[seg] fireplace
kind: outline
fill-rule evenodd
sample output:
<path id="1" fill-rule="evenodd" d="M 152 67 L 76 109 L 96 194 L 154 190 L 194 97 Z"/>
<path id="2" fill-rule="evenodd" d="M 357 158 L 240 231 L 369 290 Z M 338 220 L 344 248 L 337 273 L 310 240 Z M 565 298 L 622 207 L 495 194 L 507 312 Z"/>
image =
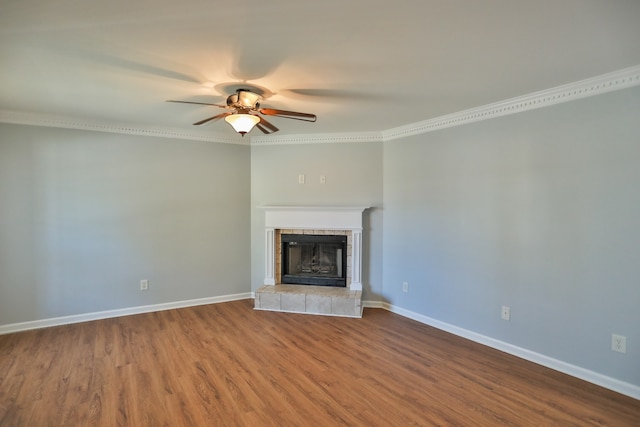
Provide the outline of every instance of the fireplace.
<path id="1" fill-rule="evenodd" d="M 343 235 L 286 234 L 281 234 L 281 255 L 281 284 L 292 284 L 346 287 L 347 269 L 347 236 Z"/>
<path id="2" fill-rule="evenodd" d="M 338 273 L 330 279 L 336 284 L 332 284 L 328 281 L 319 284 L 337 287 L 345 287 L 351 291 L 362 291 L 362 253 L 363 213 L 368 207 L 302 207 L 280 206 L 263 206 L 265 213 L 265 274 L 264 285 L 288 284 L 283 278 L 282 235 L 295 235 L 296 242 L 301 241 L 299 236 L 337 236 L 342 240 L 346 236 L 346 246 L 342 246 L 341 267 L 336 255 L 336 272 L 339 266 L 342 276 Z M 326 266 L 317 266 L 316 271 L 326 270 Z M 305 274 L 309 274 L 309 267 L 300 268 L 306 270 Z M 295 283 L 300 283 L 297 277 Z M 328 277 L 319 276 L 324 279 Z"/>

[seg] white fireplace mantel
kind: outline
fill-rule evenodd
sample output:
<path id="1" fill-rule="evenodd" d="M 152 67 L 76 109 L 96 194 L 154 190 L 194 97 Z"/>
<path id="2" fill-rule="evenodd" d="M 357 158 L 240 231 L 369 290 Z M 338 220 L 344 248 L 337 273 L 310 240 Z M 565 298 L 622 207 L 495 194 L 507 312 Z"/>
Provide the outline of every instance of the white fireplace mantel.
<path id="1" fill-rule="evenodd" d="M 363 213 L 368 207 L 342 207 L 280 206 L 261 206 L 265 211 L 265 238 L 266 243 L 265 276 L 264 285 L 275 285 L 275 229 L 349 230 L 352 234 L 352 275 L 349 290 L 362 290 L 362 229 Z"/>

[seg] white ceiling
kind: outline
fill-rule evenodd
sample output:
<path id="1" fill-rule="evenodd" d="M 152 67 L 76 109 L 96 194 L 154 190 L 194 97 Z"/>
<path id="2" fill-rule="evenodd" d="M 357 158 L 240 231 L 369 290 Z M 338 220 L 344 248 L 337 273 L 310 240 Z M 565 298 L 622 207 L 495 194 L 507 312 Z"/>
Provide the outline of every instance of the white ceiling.
<path id="1" fill-rule="evenodd" d="M 266 106 L 318 114 L 316 124 L 278 118 L 269 119 L 282 130 L 274 135 L 381 131 L 592 77 L 640 64 L 640 0 L 395 0 L 252 1 L 170 0 L 2 0 L 0 7 L 0 110 L 59 116 L 110 123 L 190 129 L 193 122 L 222 112 L 214 107 L 166 103 L 167 99 L 223 103 L 230 90 L 243 84 L 266 88 L 272 95 L 262 103 Z M 216 136 L 239 138 L 224 121 L 213 122 L 199 131 Z"/>

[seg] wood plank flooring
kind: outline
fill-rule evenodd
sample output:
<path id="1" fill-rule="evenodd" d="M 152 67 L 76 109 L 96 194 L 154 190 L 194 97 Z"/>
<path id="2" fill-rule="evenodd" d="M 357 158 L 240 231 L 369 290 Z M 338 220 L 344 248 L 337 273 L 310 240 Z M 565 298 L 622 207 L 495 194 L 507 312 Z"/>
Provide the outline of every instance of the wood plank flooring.
<path id="1" fill-rule="evenodd" d="M 434 426 L 590 426 L 640 426 L 640 401 L 616 393 L 446 333 L 380 309 L 365 309 L 362 319 L 327 317 L 253 310 L 253 299 L 82 323 L 0 336 L 0 426 Z"/>

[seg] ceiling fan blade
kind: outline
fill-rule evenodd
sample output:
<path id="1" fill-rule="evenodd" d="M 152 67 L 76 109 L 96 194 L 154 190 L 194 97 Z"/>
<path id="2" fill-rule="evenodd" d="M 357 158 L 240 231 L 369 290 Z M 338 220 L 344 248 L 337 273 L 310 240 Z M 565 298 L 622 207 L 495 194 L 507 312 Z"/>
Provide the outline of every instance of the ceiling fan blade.
<path id="1" fill-rule="evenodd" d="M 279 129 L 271 123 L 261 117 L 258 118 L 260 118 L 260 122 L 256 124 L 256 127 L 266 134 L 277 132 Z"/>
<path id="2" fill-rule="evenodd" d="M 313 114 L 282 110 L 275 109 L 269 108 L 262 108 L 258 110 L 261 114 L 286 118 L 305 121 L 311 122 L 315 122 L 317 120 L 317 116 Z"/>
<path id="3" fill-rule="evenodd" d="M 208 118 L 197 122 L 192 124 L 195 125 L 201 125 L 207 123 L 211 121 L 216 120 L 221 118 L 233 114 L 230 112 L 226 112 Z"/>
<path id="4" fill-rule="evenodd" d="M 389 100 L 387 95 L 376 93 L 364 92 L 351 90 L 331 89 L 307 89 L 301 88 L 297 89 L 293 88 L 291 89 L 282 89 L 278 91 L 278 94 L 290 98 L 303 100 L 310 97 L 322 99 L 326 101 L 337 101 L 344 100 L 365 102 L 370 101 L 382 101 Z"/>
<path id="5" fill-rule="evenodd" d="M 269 130 L 262 126 L 261 126 L 259 122 L 255 127 L 261 131 L 265 134 L 269 134 L 270 132 Z"/>
<path id="6" fill-rule="evenodd" d="M 225 105 L 209 103 L 197 102 L 189 101 L 169 100 L 165 101 L 168 102 L 179 103 L 192 104 L 201 105 L 214 106 L 222 108 L 227 108 L 227 106 Z"/>

